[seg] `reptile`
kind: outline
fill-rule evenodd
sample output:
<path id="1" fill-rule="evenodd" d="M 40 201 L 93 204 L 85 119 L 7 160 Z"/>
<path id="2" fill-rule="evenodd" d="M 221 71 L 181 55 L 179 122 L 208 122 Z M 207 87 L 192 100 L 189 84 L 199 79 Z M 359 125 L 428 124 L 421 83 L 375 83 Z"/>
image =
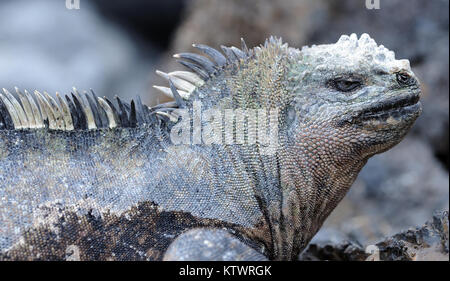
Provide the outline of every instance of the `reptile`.
<path id="1" fill-rule="evenodd" d="M 128 103 L 116 96 L 116 101 L 96 96 L 94 92 L 80 92 L 74 88 L 71 94 L 52 96 L 46 93 L 2 90 L 0 101 L 0 260 L 295 260 L 347 192 L 363 166 L 371 156 L 386 151 L 401 141 L 421 112 L 420 85 L 407 60 L 397 60 L 394 53 L 365 34 L 342 35 L 336 43 L 307 46 L 300 49 L 290 47 L 279 38 L 271 37 L 258 47 L 248 48 L 243 40 L 241 48 L 220 46 L 222 51 L 200 44 L 193 44 L 199 53 L 181 53 L 174 56 L 190 71 L 156 72 L 168 80 L 168 87 L 154 87 L 172 97 L 172 101 L 149 107 L 138 98 Z"/>

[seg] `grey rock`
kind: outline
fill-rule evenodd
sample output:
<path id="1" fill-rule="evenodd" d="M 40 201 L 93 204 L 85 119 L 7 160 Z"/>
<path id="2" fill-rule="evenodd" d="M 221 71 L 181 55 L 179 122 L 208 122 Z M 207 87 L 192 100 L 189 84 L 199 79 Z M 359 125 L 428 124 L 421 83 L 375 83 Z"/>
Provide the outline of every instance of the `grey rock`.
<path id="1" fill-rule="evenodd" d="M 442 211 L 434 214 L 432 218 L 421 227 L 413 228 L 396 234 L 381 241 L 374 245 L 366 245 L 366 247 L 361 247 L 357 242 L 347 241 L 342 241 L 337 243 L 329 241 L 317 240 L 311 242 L 307 249 L 300 255 L 299 260 L 345 260 L 360 261 L 364 260 L 371 261 L 396 261 L 400 260 L 409 261 L 434 261 L 438 260 L 449 261 L 449 224 L 448 211 Z"/>
<path id="2" fill-rule="evenodd" d="M 384 240 L 376 244 L 379 250 L 379 260 L 414 260 L 418 261 L 433 260 L 438 260 L 449 261 L 449 222 L 448 211 L 443 211 L 445 212 L 436 213 L 431 220 L 425 223 L 422 227 L 408 230 L 397 234 Z"/>

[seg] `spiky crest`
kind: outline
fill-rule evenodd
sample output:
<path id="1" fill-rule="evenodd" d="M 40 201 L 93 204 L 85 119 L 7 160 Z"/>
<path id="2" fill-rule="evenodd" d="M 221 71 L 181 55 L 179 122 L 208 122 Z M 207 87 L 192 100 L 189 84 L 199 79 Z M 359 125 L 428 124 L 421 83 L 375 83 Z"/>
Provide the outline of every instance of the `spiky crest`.
<path id="1" fill-rule="evenodd" d="M 0 130 L 29 129 L 47 128 L 51 130 L 92 130 L 100 128 L 135 127 L 144 124 L 149 124 L 157 122 L 157 120 L 174 122 L 179 120 L 175 109 L 185 107 L 185 100 L 189 100 L 192 93 L 226 69 L 247 62 L 263 49 L 267 49 L 271 46 L 286 47 L 279 38 L 269 37 L 262 46 L 250 49 L 246 46 L 245 41 L 241 38 L 241 48 L 221 46 L 223 53 L 209 46 L 200 44 L 192 45 L 207 56 L 191 53 L 182 53 L 173 55 L 179 62 L 191 71 L 175 71 L 167 73 L 157 70 L 156 73 L 169 81 L 169 87 L 153 86 L 158 90 L 176 101 L 150 107 L 143 105 L 139 98 L 136 102 L 132 100 L 129 105 L 116 96 L 116 106 L 107 97 L 97 97 L 93 91 L 81 93 L 74 87 L 71 96 L 56 94 L 56 100 L 46 92 L 42 95 L 38 90 L 31 94 L 26 91 L 22 92 L 16 87 L 16 96 L 5 89 L 0 94 Z"/>

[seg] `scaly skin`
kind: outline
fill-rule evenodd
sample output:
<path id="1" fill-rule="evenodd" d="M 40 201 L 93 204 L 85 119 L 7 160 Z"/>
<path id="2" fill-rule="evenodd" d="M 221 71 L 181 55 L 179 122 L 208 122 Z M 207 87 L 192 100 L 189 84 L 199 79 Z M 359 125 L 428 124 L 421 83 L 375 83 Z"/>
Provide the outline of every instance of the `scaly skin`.
<path id="1" fill-rule="evenodd" d="M 0 259 L 65 259 L 230 260 L 295 259 L 319 229 L 323 222 L 344 196 L 369 157 L 386 150 L 400 142 L 421 112 L 419 84 L 406 60 L 395 60 L 393 53 L 375 43 L 368 35 L 343 36 L 336 44 L 307 47 L 300 50 L 291 48 L 272 37 L 264 46 L 229 54 L 227 64 L 221 64 L 218 57 L 210 78 L 175 96 L 179 107 L 165 116 L 175 120 L 139 122 L 135 128 L 72 130 L 29 129 L 0 131 L 0 212 L 1 216 Z M 208 145 L 206 135 L 202 139 L 188 138 L 190 144 L 178 144 L 173 139 L 184 131 L 190 133 L 186 109 L 197 110 L 200 101 L 203 112 L 214 113 L 208 124 L 219 125 L 230 108 L 239 114 L 254 109 L 275 117 L 276 130 L 270 129 L 277 146 L 266 148 L 266 137 L 258 132 L 255 143 L 239 144 L 237 135 L 228 139 L 221 133 L 218 143 Z M 257 117 L 250 115 L 248 124 L 244 126 L 244 139 L 249 140 L 252 121 L 261 126 Z"/>

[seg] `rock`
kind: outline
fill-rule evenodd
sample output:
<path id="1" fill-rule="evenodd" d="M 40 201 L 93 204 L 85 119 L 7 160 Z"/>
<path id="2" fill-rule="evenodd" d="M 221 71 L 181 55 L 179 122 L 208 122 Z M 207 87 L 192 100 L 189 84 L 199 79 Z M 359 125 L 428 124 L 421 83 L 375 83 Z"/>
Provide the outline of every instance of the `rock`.
<path id="1" fill-rule="evenodd" d="M 440 213 L 436 213 L 431 220 L 425 223 L 425 225 L 419 228 L 411 229 L 400 233 L 388 238 L 383 241 L 376 244 L 379 250 L 379 254 L 380 260 L 404 260 L 425 261 L 436 260 L 449 261 L 449 223 L 448 210 Z"/>
<path id="2" fill-rule="evenodd" d="M 240 37 L 244 38 L 249 46 L 256 46 L 263 43 L 264 39 L 274 35 L 283 37 L 284 41 L 294 45 L 305 42 L 307 34 L 303 31 L 313 28 L 320 17 L 321 10 L 327 7 L 320 1 L 298 0 L 272 1 L 268 0 L 231 0 L 227 1 L 215 0 L 198 0 L 189 2 L 185 14 L 185 19 L 176 32 L 171 45 L 172 50 L 178 52 L 190 47 L 193 42 L 207 44 L 216 47 L 223 45 L 233 45 L 240 46 Z"/>
<path id="3" fill-rule="evenodd" d="M 321 231 L 314 237 L 312 242 L 308 246 L 300 255 L 299 260 L 317 261 L 320 260 L 335 260 L 344 261 L 365 260 L 368 256 L 362 246 L 356 241 L 349 240 L 349 238 L 337 231 L 330 229 L 326 229 L 325 231 Z"/>
<path id="4" fill-rule="evenodd" d="M 90 0 L 101 13 L 113 22 L 127 29 L 127 33 L 138 36 L 140 45 L 148 41 L 165 49 L 169 43 L 172 33 L 179 23 L 182 18 L 181 16 L 186 0 L 145 1 L 139 0 Z"/>
<path id="5" fill-rule="evenodd" d="M 349 242 L 344 242 L 337 244 L 324 244 L 320 245 L 312 243 L 301 255 L 299 259 L 305 261 L 321 261 L 325 260 L 342 261 L 364 261 L 368 256 L 362 247 L 353 243 Z"/>
<path id="6" fill-rule="evenodd" d="M 360 246 L 357 242 L 345 241 L 336 243 L 329 240 L 325 240 L 315 239 L 299 257 L 300 260 L 345 260 L 360 261 L 364 260 L 373 261 L 396 261 L 400 260 L 413 261 L 434 261 L 438 260 L 449 261 L 449 224 L 448 211 L 444 211 L 435 214 L 432 218 L 422 226 L 395 234 L 374 245 L 368 245 L 364 248 Z"/>

